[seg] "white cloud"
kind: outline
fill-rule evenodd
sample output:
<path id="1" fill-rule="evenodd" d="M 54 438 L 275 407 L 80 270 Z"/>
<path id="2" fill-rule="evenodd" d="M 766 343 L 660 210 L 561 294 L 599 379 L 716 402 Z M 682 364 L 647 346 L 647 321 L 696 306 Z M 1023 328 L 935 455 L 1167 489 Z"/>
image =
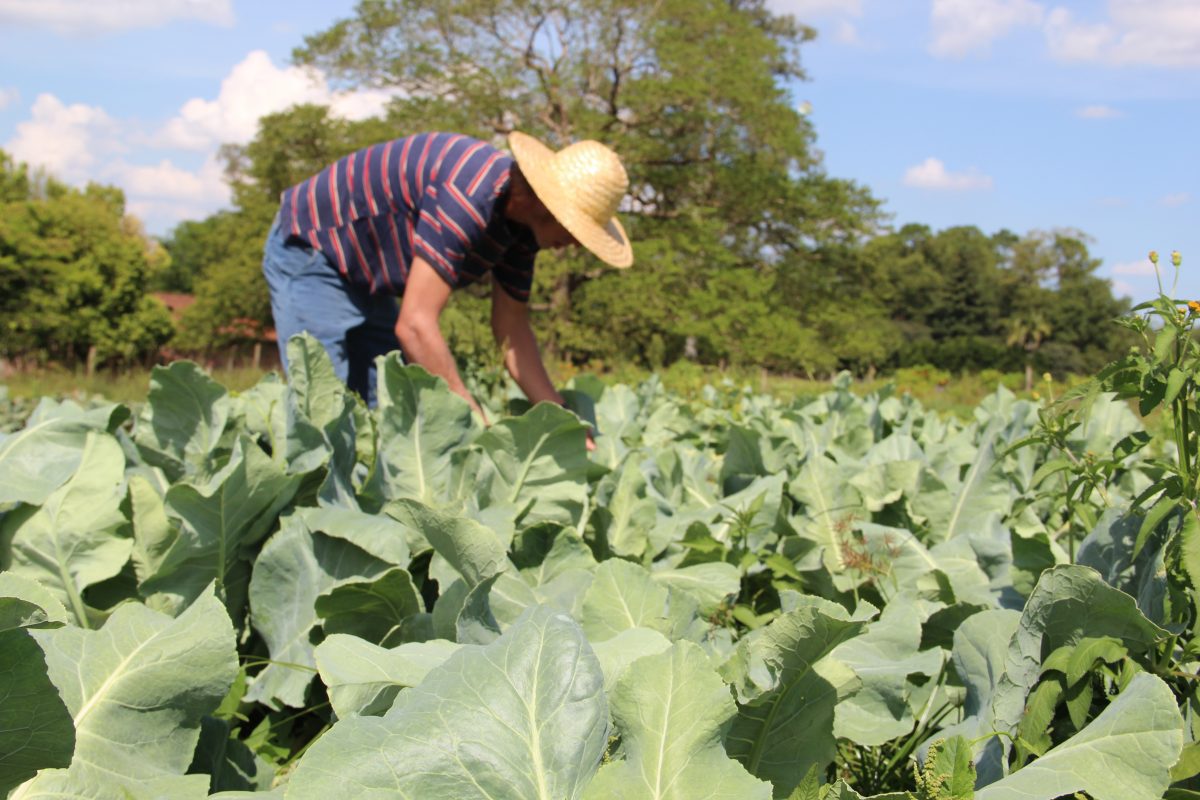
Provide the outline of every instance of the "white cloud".
<path id="1" fill-rule="evenodd" d="M 1135 261 L 1117 263 L 1112 266 L 1111 271 L 1112 275 L 1117 275 L 1131 277 L 1153 277 L 1155 274 L 1155 265 L 1146 258 L 1141 260 Z"/>
<path id="2" fill-rule="evenodd" d="M 210 157 L 198 171 L 189 171 L 176 166 L 166 158 L 153 165 L 117 164 L 114 170 L 114 176 L 129 194 L 137 197 L 177 201 L 223 203 L 229 200 L 229 190 L 224 181 L 223 169 L 214 157 Z"/>
<path id="3" fill-rule="evenodd" d="M 832 40 L 844 45 L 861 45 L 857 27 L 848 18 L 859 18 L 863 15 L 862 0 L 768 0 L 767 7 L 776 14 L 790 14 L 802 23 L 810 24 L 818 20 L 829 25 L 821 25 L 823 37 L 826 26 L 831 31 L 830 36 Z"/>
<path id="4" fill-rule="evenodd" d="M 362 119 L 379 114 L 393 95 L 383 91 L 333 92 L 321 73 L 298 67 L 276 67 L 265 51 L 253 51 L 237 64 L 223 81 L 215 99 L 193 98 L 184 103 L 177 116 L 169 121 L 155 139 L 163 146 L 204 151 L 222 143 L 245 143 L 253 138 L 260 117 L 300 103 L 330 104 L 334 113 L 349 119 Z"/>
<path id="5" fill-rule="evenodd" d="M 177 19 L 192 20 L 230 27 L 234 21 L 232 0 L 0 0 L 0 24 L 48 28 L 58 33 L 70 35 L 104 33 L 129 29 L 158 27 Z"/>
<path id="6" fill-rule="evenodd" d="M 0 87 L 0 112 L 19 101 L 20 93 L 18 89 L 14 87 Z"/>
<path id="7" fill-rule="evenodd" d="M 862 0 L 769 0 L 768 5 L 772 11 L 778 14 L 792 14 L 803 23 L 808 18 L 828 15 L 843 15 L 860 16 L 862 12 Z"/>
<path id="8" fill-rule="evenodd" d="M 128 210 L 142 219 L 151 231 L 164 231 L 183 219 L 199 219 L 230 203 L 230 195 L 216 151 L 222 143 L 245 143 L 255 135 L 259 117 L 304 102 L 328 104 L 335 115 L 357 120 L 381 113 L 393 94 L 384 91 L 334 92 L 320 73 L 294 67 L 276 68 L 264 52 L 254 51 L 232 69 L 213 98 L 194 98 L 183 103 L 177 115 L 152 132 L 133 120 L 112 118 L 103 108 L 81 104 L 68 104 L 51 94 L 37 96 L 28 119 L 17 124 L 14 137 L 1 146 L 16 159 L 47 170 L 51 175 L 73 186 L 95 181 L 115 185 L 125 190 Z"/>
<path id="9" fill-rule="evenodd" d="M 1075 116 L 1085 119 L 1111 119 L 1123 116 L 1122 112 L 1115 108 L 1105 105 L 1090 105 L 1076 109 Z"/>
<path id="10" fill-rule="evenodd" d="M 942 161 L 931 156 L 920 164 L 910 167 L 904 174 L 904 184 L 916 188 L 952 191 L 987 190 L 993 187 L 993 179 L 973 168 L 963 172 L 949 172 Z"/>
<path id="11" fill-rule="evenodd" d="M 1122 280 L 1114 280 L 1110 281 L 1115 297 L 1133 297 L 1138 294 L 1138 290 L 1129 282 Z"/>
<path id="12" fill-rule="evenodd" d="M 1051 54 L 1060 60 L 1108 63 L 1112 65 L 1144 65 L 1179 68 L 1192 68 L 1200 66 L 1200 3 L 1195 0 L 1110 0 L 1107 4 L 1107 18 L 1099 22 L 1080 21 L 1067 8 L 1057 7 L 1048 17 L 1045 32 Z"/>
<path id="13" fill-rule="evenodd" d="M 1001 38 L 1017 27 L 1041 25 L 1045 12 L 1042 5 L 1031 0 L 933 0 L 931 16 L 933 39 L 928 50 L 938 57 L 960 58 L 985 51 L 994 40 Z"/>
<path id="14" fill-rule="evenodd" d="M 16 125 L 16 136 L 3 146 L 15 160 L 46 168 L 53 176 L 71 183 L 82 182 L 95 175 L 96 168 L 122 150 L 118 125 L 103 109 L 82 104 L 67 105 L 51 94 L 41 94 L 36 99 L 31 110 L 32 118 Z"/>
<path id="15" fill-rule="evenodd" d="M 838 23 L 833 35 L 834 40 L 841 44 L 850 45 L 857 45 L 861 43 L 856 26 L 848 21 L 843 20 Z"/>
<path id="16" fill-rule="evenodd" d="M 118 164 L 114 170 L 112 181 L 126 190 L 128 211 L 143 221 L 148 229 L 154 231 L 166 231 L 182 220 L 204 218 L 219 208 L 228 206 L 231 200 L 230 188 L 225 184 L 223 169 L 214 152 L 197 171 L 188 171 L 165 159 L 154 165 Z"/>
<path id="17" fill-rule="evenodd" d="M 1176 208 L 1188 204 L 1192 199 L 1190 193 L 1186 192 L 1180 192 L 1167 195 L 1161 198 L 1159 202 L 1162 206 L 1170 208 Z"/>

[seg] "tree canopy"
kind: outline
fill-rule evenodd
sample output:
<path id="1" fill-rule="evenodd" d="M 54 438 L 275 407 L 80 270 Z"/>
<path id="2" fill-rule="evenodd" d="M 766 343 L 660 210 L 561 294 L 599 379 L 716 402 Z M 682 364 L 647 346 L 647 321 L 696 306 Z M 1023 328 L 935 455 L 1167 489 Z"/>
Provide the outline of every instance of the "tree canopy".
<path id="1" fill-rule="evenodd" d="M 54 214 L 89 212 L 87 231 L 106 219 L 108 248 L 95 264 L 112 264 L 120 247 L 122 269 L 161 288 L 196 292 L 175 344 L 199 351 L 255 337 L 270 323 L 270 304 L 260 269 L 262 245 L 282 192 L 340 157 L 370 144 L 426 130 L 455 130 L 504 146 L 507 133 L 521 129 L 557 147 L 582 139 L 599 139 L 619 152 L 631 178 L 630 194 L 620 213 L 634 244 L 636 266 L 627 272 L 607 269 L 584 251 L 540 254 L 531 306 L 541 342 L 552 357 L 592 365 L 632 362 L 655 369 L 682 359 L 717 365 L 748 365 L 814 375 L 928 364 L 947 369 L 1091 370 L 1122 348 L 1121 331 L 1109 323 L 1125 306 L 1100 277 L 1082 232 L 987 233 L 968 225 L 937 231 L 919 223 L 892 228 L 869 189 L 825 173 L 812 123 L 795 108 L 787 86 L 806 77 L 800 56 L 815 30 L 754 0 L 362 0 L 345 19 L 306 38 L 294 53 L 295 62 L 319 68 L 341 89 L 387 89 L 394 98 L 381 117 L 353 122 L 335 117 L 326 106 L 302 105 L 263 117 L 252 142 L 222 148 L 235 206 L 201 221 L 184 222 L 156 252 L 126 228 L 119 192 L 95 186 L 81 192 L 32 178 L 6 160 L 0 172 L 0 202 L 18 206 L 0 226 L 0 288 L 15 311 L 34 295 L 65 314 L 60 323 L 6 315 L 11 349 L 60 354 L 102 340 L 108 358 L 126 358 L 163 338 L 151 308 L 129 294 L 120 302 L 137 335 L 112 335 L 99 321 L 61 309 L 94 308 L 45 271 L 57 262 L 55 276 L 82 269 L 81 257 L 48 246 Z M 486 286 L 456 292 L 443 320 L 448 340 L 459 356 L 488 359 L 491 349 Z M 117 292 L 123 281 L 104 279 L 105 291 Z"/>
<path id="2" fill-rule="evenodd" d="M 96 363 L 126 363 L 154 353 L 172 334 L 171 320 L 164 306 L 146 294 L 147 281 L 166 261 L 163 250 L 145 236 L 136 220 L 125 215 L 123 194 L 118 189 L 92 184 L 79 191 L 48 177 L 30 174 L 29 168 L 0 151 L 0 313 L 5 333 L 0 339 L 0 357 L 68 360 L 85 357 L 92 348 Z"/>

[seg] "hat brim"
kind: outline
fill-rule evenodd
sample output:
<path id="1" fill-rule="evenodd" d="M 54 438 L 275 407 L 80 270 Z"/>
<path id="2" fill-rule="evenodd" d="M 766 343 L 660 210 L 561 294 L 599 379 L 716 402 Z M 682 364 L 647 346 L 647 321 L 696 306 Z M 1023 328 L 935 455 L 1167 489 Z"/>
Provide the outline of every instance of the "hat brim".
<path id="1" fill-rule="evenodd" d="M 534 137 L 515 131 L 508 135 L 509 146 L 523 174 L 538 198 L 575 239 L 603 262 L 620 269 L 628 268 L 633 262 L 632 248 L 622 225 L 615 216 L 602 225 L 578 209 L 569 192 L 562 184 L 552 166 L 554 152 Z"/>

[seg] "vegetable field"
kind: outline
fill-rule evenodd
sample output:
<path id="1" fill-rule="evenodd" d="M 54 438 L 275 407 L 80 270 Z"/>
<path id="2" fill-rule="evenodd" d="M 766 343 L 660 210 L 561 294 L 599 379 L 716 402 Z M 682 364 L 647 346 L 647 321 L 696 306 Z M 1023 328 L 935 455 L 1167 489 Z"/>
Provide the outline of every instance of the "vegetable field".
<path id="1" fill-rule="evenodd" d="M 1071 425 L 1001 388 L 966 423 L 932 414 L 906 396 L 856 397 L 842 380 L 817 400 L 790 403 L 727 387 L 686 402 L 651 381 L 632 388 L 579 378 L 567 394 L 575 413 L 548 404 L 522 410 L 500 392 L 490 400 L 495 425 L 484 429 L 445 384 L 392 358 L 380 366 L 380 408 L 370 412 L 337 381 L 319 344 L 293 339 L 291 383 L 269 378 L 234 396 L 186 361 L 156 370 L 144 407 L 45 401 L 0 440 L 0 789 L 11 798 L 373 798 L 559 800 L 567 798 L 922 798 L 1147 800 L 1198 797 L 1193 592 L 1186 567 L 1195 559 L 1195 517 L 1152 502 L 1176 443 L 1150 439 L 1129 403 L 1100 393 Z M 597 450 L 587 452 L 583 419 L 595 422 Z"/>

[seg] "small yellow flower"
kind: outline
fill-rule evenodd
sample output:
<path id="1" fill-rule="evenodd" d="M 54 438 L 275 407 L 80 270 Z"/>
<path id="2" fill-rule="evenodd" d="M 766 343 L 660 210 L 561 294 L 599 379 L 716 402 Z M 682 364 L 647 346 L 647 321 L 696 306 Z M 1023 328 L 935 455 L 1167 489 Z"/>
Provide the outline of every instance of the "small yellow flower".
<path id="1" fill-rule="evenodd" d="M 1149 259 L 1153 264 L 1157 265 L 1158 261 L 1158 255 L 1157 251 L 1151 250 L 1148 255 Z"/>
<path id="2" fill-rule="evenodd" d="M 1042 377 L 1045 382 L 1050 383 L 1053 381 L 1053 375 L 1049 372 L 1045 372 Z"/>
<path id="3" fill-rule="evenodd" d="M 1177 268 L 1181 266 L 1182 259 L 1180 252 L 1176 250 L 1172 251 L 1171 258 L 1172 264 Z"/>
<path id="4" fill-rule="evenodd" d="M 1035 400 L 1039 400 L 1040 396 L 1039 392 L 1035 390 L 1031 392 L 1032 399 Z"/>
<path id="5" fill-rule="evenodd" d="M 1200 301 L 1193 300 L 1188 302 L 1188 307 L 1193 313 L 1200 314 Z"/>

